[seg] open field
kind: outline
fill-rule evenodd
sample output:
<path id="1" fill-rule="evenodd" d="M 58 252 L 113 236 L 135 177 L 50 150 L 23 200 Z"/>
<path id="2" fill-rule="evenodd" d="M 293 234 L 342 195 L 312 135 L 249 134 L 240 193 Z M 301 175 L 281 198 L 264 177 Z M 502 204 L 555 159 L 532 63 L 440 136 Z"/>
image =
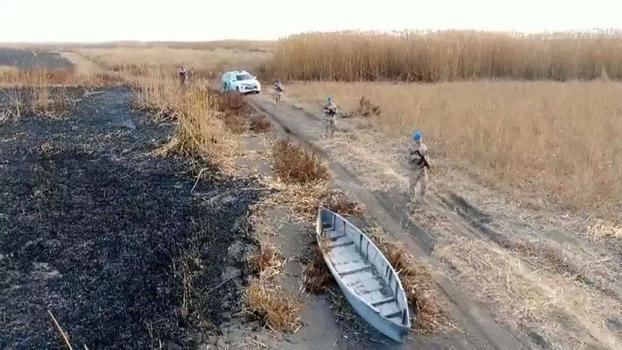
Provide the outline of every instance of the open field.
<path id="1" fill-rule="evenodd" d="M 427 84 L 300 82 L 286 86 L 288 95 L 318 107 L 328 95 L 333 95 L 345 114 L 359 114 L 360 98 L 364 96 L 381 109 L 381 115 L 368 117 L 370 124 L 386 133 L 387 137 L 398 137 L 405 140 L 415 130 L 422 130 L 432 151 L 446 154 L 447 158 L 457 162 L 471 173 L 497 183 L 510 184 L 552 199 L 581 208 L 596 206 L 614 209 L 619 207 L 622 194 L 622 101 L 619 97 L 622 93 L 622 84 L 615 82 L 466 82 Z"/>
<path id="2" fill-rule="evenodd" d="M 58 347 L 60 338 L 46 311 L 53 311 L 75 346 L 116 347 L 319 348 L 398 348 L 357 317 L 320 269 L 320 295 L 309 294 L 304 283 L 309 266 L 313 267 L 313 217 L 320 202 L 349 216 L 375 238 L 407 283 L 409 299 L 419 318 L 405 347 L 442 348 L 619 348 L 622 343 L 622 201 L 622 84 L 608 79 L 618 77 L 618 37 L 543 38 L 460 32 L 411 37 L 340 34 L 300 35 L 274 43 L 228 41 L 215 43 L 127 43 L 57 47 L 67 68 L 33 69 L 19 61 L 0 71 L 0 183 L 9 190 L 0 195 L 0 281 L 0 347 Z M 243 68 L 259 75 L 309 79 L 438 81 L 484 78 L 551 79 L 599 78 L 593 81 L 462 81 L 437 83 L 293 81 L 286 84 L 284 103 L 274 105 L 267 80 L 263 95 L 245 97 L 215 92 L 212 81 L 228 68 Z M 412 130 L 422 130 L 432 158 L 430 191 L 427 202 L 408 205 L 404 146 Z M 345 115 L 334 138 L 322 138 L 321 105 L 332 94 Z M 197 72 L 188 86 L 181 87 L 175 73 L 181 62 Z M 533 55 L 515 55 L 518 49 L 534 51 Z M 19 57 L 33 56 L 24 48 Z"/>
<path id="3" fill-rule="evenodd" d="M 235 47 L 218 47 L 206 49 L 161 47 L 157 48 L 149 47 L 130 48 L 126 47 L 108 48 L 82 48 L 77 51 L 95 62 L 106 66 L 114 70 L 121 70 L 125 67 L 141 67 L 158 68 L 162 70 L 168 70 L 175 72 L 181 64 L 193 69 L 196 73 L 212 77 L 219 77 L 219 74 L 228 69 L 244 69 L 253 70 L 264 64 L 272 57 L 271 53 L 264 50 L 242 49 Z"/>

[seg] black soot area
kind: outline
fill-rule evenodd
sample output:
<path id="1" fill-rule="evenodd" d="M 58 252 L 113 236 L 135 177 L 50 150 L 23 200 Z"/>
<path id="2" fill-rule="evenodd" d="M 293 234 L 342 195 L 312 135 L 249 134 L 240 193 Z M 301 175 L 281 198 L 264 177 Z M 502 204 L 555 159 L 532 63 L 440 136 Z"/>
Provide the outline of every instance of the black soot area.
<path id="1" fill-rule="evenodd" d="M 171 343 L 185 347 L 196 347 L 209 329 L 215 329 L 240 309 L 240 298 L 248 273 L 245 262 L 254 245 L 248 236 L 246 219 L 250 205 L 257 201 L 263 192 L 252 180 L 229 179 L 210 166 L 180 158 L 155 156 L 152 151 L 167 141 L 173 131 L 174 125 L 154 123 L 147 115 L 131 111 L 132 93 L 130 89 L 119 88 L 89 92 L 74 108 L 69 117 L 62 120 L 29 116 L 0 125 L 0 349 L 36 349 L 65 347 L 50 315 L 51 311 L 76 348 L 149 348 Z M 198 167 L 208 167 L 206 179 L 191 193 Z"/>

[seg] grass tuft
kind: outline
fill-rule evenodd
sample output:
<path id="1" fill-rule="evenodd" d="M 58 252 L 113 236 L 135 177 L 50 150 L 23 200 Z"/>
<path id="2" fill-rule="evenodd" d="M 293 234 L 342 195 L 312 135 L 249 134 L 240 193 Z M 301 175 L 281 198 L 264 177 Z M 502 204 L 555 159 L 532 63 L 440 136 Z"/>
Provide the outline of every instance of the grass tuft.
<path id="1" fill-rule="evenodd" d="M 288 140 L 281 140 L 274 146 L 273 153 L 276 173 L 283 181 L 291 183 L 304 183 L 315 182 L 329 179 L 329 173 L 327 167 L 321 163 L 317 155 L 312 152 L 297 146 Z"/>
<path id="2" fill-rule="evenodd" d="M 261 116 L 256 116 L 252 118 L 251 119 L 250 129 L 255 132 L 260 133 L 266 133 L 272 130 L 272 123 L 263 115 L 259 115 Z"/>
<path id="3" fill-rule="evenodd" d="M 269 285 L 261 279 L 254 279 L 250 284 L 246 292 L 246 300 L 250 310 L 252 312 L 265 322 L 268 327 L 279 332 L 293 332 L 300 324 L 301 302 L 278 287 Z"/>
<path id="4" fill-rule="evenodd" d="M 359 103 L 358 108 L 354 113 L 354 116 L 369 117 L 373 116 L 377 117 L 382 114 L 381 107 L 371 102 L 369 98 L 362 96 L 357 103 Z"/>
<path id="5" fill-rule="evenodd" d="M 272 277 L 278 274 L 285 261 L 275 246 L 269 243 L 262 243 L 258 251 L 249 257 L 248 260 L 249 265 L 252 271 L 258 273 L 263 277 L 268 278 Z"/>
<path id="6" fill-rule="evenodd" d="M 306 264 L 303 274 L 303 284 L 306 290 L 314 294 L 319 294 L 323 293 L 334 284 L 334 280 L 323 258 L 320 248 L 314 243 L 313 248 L 312 259 Z"/>

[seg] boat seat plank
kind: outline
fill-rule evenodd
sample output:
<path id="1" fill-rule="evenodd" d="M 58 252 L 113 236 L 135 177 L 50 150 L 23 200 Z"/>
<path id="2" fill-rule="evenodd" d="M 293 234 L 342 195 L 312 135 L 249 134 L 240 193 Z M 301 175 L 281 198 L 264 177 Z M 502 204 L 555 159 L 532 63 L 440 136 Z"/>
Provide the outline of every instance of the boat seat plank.
<path id="1" fill-rule="evenodd" d="M 368 271 L 362 271 L 361 273 L 353 275 L 347 275 L 342 277 L 342 279 L 346 284 L 350 286 L 358 284 L 364 284 L 372 286 L 372 285 L 376 286 L 382 286 L 382 285 L 376 276 L 372 271 L 366 270 Z"/>
<path id="2" fill-rule="evenodd" d="M 339 273 L 341 277 L 362 272 L 371 269 L 372 266 L 368 264 L 364 263 L 360 263 L 360 264 L 355 265 L 341 271 L 338 270 Z"/>
<path id="3" fill-rule="evenodd" d="M 350 244 L 354 244 L 354 243 L 350 237 L 346 235 L 339 235 L 341 236 L 332 237 L 328 243 L 327 241 L 327 247 L 329 248 L 333 248 L 339 246 Z"/>
<path id="4" fill-rule="evenodd" d="M 340 236 L 344 234 L 340 231 L 336 231 L 335 229 L 328 229 L 323 231 L 326 237 L 331 238 L 338 236 Z"/>
<path id="5" fill-rule="evenodd" d="M 342 273 L 344 271 L 350 270 L 355 268 L 358 267 L 368 264 L 365 260 L 361 259 L 357 259 L 357 260 L 345 262 L 345 263 L 337 265 L 333 265 L 337 271 L 338 273 Z"/>
<path id="6" fill-rule="evenodd" d="M 345 284 L 349 286 L 354 292 L 358 294 L 365 299 L 364 294 L 368 294 L 377 291 L 383 291 L 386 289 L 381 282 L 374 273 L 370 270 L 365 270 L 358 273 L 344 276 L 341 278 Z"/>
<path id="7" fill-rule="evenodd" d="M 378 306 L 389 303 L 394 302 L 395 302 L 395 297 L 393 296 L 388 296 L 390 297 L 385 297 L 376 301 L 371 302 L 371 305 L 378 307 Z"/>
<path id="8" fill-rule="evenodd" d="M 327 250 L 327 255 L 331 262 L 335 266 L 350 263 L 363 260 L 362 259 L 355 246 L 350 245 L 348 246 L 338 246 L 331 249 Z"/>
<path id="9" fill-rule="evenodd" d="M 401 315 L 401 310 L 395 302 L 391 302 L 393 303 L 387 303 L 377 306 L 377 308 L 383 316 L 389 318 L 397 313 Z"/>
<path id="10" fill-rule="evenodd" d="M 389 314 L 383 314 L 384 317 L 389 318 L 395 318 L 399 317 L 401 319 L 402 312 L 403 311 L 399 310 Z"/>
<path id="11" fill-rule="evenodd" d="M 334 235 L 329 238 L 333 241 L 334 241 L 338 240 L 342 238 L 347 237 L 349 239 L 350 239 L 347 235 L 342 233 L 343 234 Z"/>
<path id="12" fill-rule="evenodd" d="M 367 294 L 361 297 L 364 299 L 364 300 L 373 305 L 373 304 L 378 302 L 389 298 L 393 299 L 395 297 L 391 294 L 385 293 L 384 289 L 379 291 Z"/>
<path id="13" fill-rule="evenodd" d="M 328 249 L 330 249 L 338 247 L 346 246 L 350 246 L 354 245 L 354 242 L 350 240 L 339 243 L 335 243 L 328 245 L 327 246 Z"/>

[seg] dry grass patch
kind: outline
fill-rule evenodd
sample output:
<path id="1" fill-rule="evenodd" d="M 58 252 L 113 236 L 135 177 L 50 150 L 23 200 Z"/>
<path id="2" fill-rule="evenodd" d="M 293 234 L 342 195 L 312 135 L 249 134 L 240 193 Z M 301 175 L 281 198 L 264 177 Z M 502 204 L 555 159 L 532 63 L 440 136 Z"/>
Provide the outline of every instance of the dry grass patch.
<path id="1" fill-rule="evenodd" d="M 390 139 L 406 139 L 415 128 L 422 131 L 433 154 L 437 152 L 445 154 L 450 160 L 462 165 L 475 175 L 496 184 L 503 184 L 527 189 L 531 192 L 542 192 L 556 202 L 581 208 L 589 207 L 608 208 L 619 206 L 622 195 L 622 101 L 622 84 L 615 82 L 464 82 L 429 84 L 351 83 L 309 82 L 289 85 L 288 93 L 299 100 L 313 104 L 324 99 L 328 90 L 345 112 L 354 113 L 359 107 L 359 97 L 364 95 L 382 107 L 382 114 L 369 120 Z"/>
<path id="2" fill-rule="evenodd" d="M 15 120 L 24 115 L 35 115 L 40 117 L 53 118 L 62 118 L 68 115 L 85 91 L 80 89 L 51 88 L 47 86 L 34 87 L 21 88 L 17 89 L 15 88 L 7 89 L 2 92 L 5 96 L 5 103 L 0 105 L 0 121 Z"/>
<path id="3" fill-rule="evenodd" d="M 371 102 L 371 100 L 363 96 L 358 100 L 358 106 L 353 112 L 344 114 L 343 117 L 373 117 L 371 116 L 377 117 L 381 115 L 382 113 L 381 107 Z"/>
<path id="4" fill-rule="evenodd" d="M 308 263 L 305 266 L 303 274 L 303 285 L 306 291 L 316 294 L 320 294 L 325 292 L 334 284 L 334 280 L 324 260 L 320 247 L 314 243 L 311 255 L 312 257 Z"/>
<path id="5" fill-rule="evenodd" d="M 263 320 L 268 327 L 278 332 L 294 332 L 300 325 L 300 315 L 302 306 L 301 302 L 291 295 L 287 293 L 279 287 L 268 285 L 263 279 L 254 279 L 250 284 L 246 292 L 246 300 L 250 310 L 252 312 Z"/>
<path id="6" fill-rule="evenodd" d="M 260 116 L 255 116 L 251 118 L 250 129 L 255 132 L 260 133 L 266 133 L 272 130 L 272 123 L 263 115 L 258 115 Z"/>
<path id="7" fill-rule="evenodd" d="M 304 183 L 315 182 L 329 179 L 329 173 L 327 167 L 321 163 L 318 156 L 312 152 L 297 146 L 288 140 L 283 140 L 276 143 L 273 149 L 273 155 L 275 166 L 275 170 L 280 179 L 286 182 L 293 183 Z"/>
<path id="8" fill-rule="evenodd" d="M 362 215 L 364 209 L 362 205 L 349 199 L 347 195 L 341 190 L 333 189 L 331 185 L 328 181 L 318 181 L 304 184 L 293 183 L 288 185 L 281 190 L 274 200 L 279 203 L 291 206 L 298 215 L 308 221 L 314 222 L 320 205 L 325 207 L 344 216 L 358 216 Z"/>
<path id="9" fill-rule="evenodd" d="M 622 240 L 622 225 L 617 224 L 609 220 L 599 220 L 589 226 L 586 233 L 588 237 L 595 241 L 599 241 L 605 239 L 617 239 Z"/>
<path id="10" fill-rule="evenodd" d="M 73 70 L 74 69 L 53 69 L 49 70 L 41 69 L 6 69 L 4 70 L 0 70 L 0 85 L 31 87 L 40 87 L 54 85 L 68 85 L 77 83 L 77 78 Z"/>
<path id="11" fill-rule="evenodd" d="M 265 242 L 260 244 L 259 250 L 248 258 L 248 262 L 252 270 L 260 275 L 260 277 L 267 278 L 271 278 L 279 274 L 283 265 L 284 265 L 286 260 L 280 254 L 275 246 L 267 242 Z"/>
<path id="12" fill-rule="evenodd" d="M 241 94 L 235 93 L 224 93 L 218 90 L 210 89 L 211 94 L 213 98 L 212 101 L 214 108 L 218 113 L 217 115 L 234 134 L 239 134 L 243 133 L 249 129 L 247 121 L 247 117 L 251 115 L 253 111 Z"/>
<path id="13" fill-rule="evenodd" d="M 53 86 L 73 86 L 100 87 L 117 86 L 122 83 L 120 78 L 116 75 L 105 72 L 77 72 L 73 69 L 64 68 L 62 69 L 18 69 L 14 68 L 8 69 L 2 69 L 0 66 L 0 86 L 15 87 L 46 88 Z"/>
<path id="14" fill-rule="evenodd" d="M 236 145 L 229 135 L 223 122 L 215 116 L 210 103 L 210 93 L 207 89 L 193 88 L 182 93 L 176 107 L 178 123 L 176 132 L 169 143 L 157 150 L 157 154 L 165 155 L 177 152 L 190 157 L 206 157 L 213 163 L 221 167 L 231 162 Z"/>
<path id="15" fill-rule="evenodd" d="M 361 216 L 364 210 L 363 206 L 359 203 L 351 200 L 348 197 L 343 191 L 332 189 L 326 194 L 320 198 L 321 205 L 328 209 L 341 215 L 345 217 L 354 216 Z"/>

